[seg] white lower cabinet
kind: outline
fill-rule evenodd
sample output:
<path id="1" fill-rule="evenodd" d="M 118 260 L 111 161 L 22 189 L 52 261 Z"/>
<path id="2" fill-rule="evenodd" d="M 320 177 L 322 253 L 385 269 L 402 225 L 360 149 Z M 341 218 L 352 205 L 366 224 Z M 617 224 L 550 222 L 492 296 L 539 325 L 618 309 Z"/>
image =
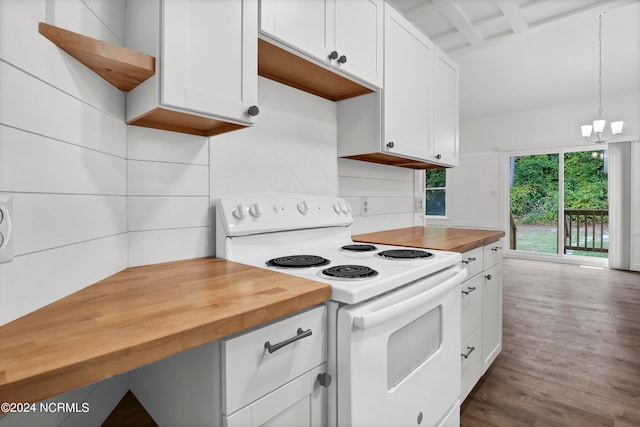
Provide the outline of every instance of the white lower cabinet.
<path id="1" fill-rule="evenodd" d="M 234 336 L 200 346 L 132 371 L 130 375 L 131 390 L 159 426 L 217 426 L 224 425 L 234 427 L 269 426 L 326 426 L 327 398 L 327 387 L 330 378 L 326 373 L 326 307 L 322 305 Z"/>
<path id="2" fill-rule="evenodd" d="M 228 426 L 259 426 L 268 425 L 315 426 L 322 425 L 326 408 L 326 388 L 320 384 L 326 371 L 326 307 L 321 306 L 248 333 L 222 341 L 222 412 Z M 273 353 L 266 349 L 266 342 L 272 347 Z"/>
<path id="3" fill-rule="evenodd" d="M 326 374 L 326 364 L 323 364 L 288 383 L 260 399 L 229 416 L 224 416 L 224 426 L 229 427 L 289 426 L 296 427 L 310 427 L 326 425 L 326 389 L 318 383 L 318 375 Z"/>
<path id="4" fill-rule="evenodd" d="M 461 362 L 462 368 L 461 401 L 465 399 L 478 381 L 499 354 L 502 348 L 502 239 L 487 245 L 469 251 L 462 254 L 462 261 L 468 272 L 468 279 L 461 284 Z"/>

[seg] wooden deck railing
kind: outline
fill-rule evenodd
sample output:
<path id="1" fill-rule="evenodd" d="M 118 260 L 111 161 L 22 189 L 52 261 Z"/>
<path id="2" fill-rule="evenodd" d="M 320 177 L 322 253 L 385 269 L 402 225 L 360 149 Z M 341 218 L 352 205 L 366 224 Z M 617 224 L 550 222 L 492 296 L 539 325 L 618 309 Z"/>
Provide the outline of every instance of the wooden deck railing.
<path id="1" fill-rule="evenodd" d="M 564 254 L 569 250 L 608 253 L 608 248 L 604 247 L 604 243 L 605 227 L 608 226 L 608 209 L 564 209 L 565 233 L 565 237 Z"/>

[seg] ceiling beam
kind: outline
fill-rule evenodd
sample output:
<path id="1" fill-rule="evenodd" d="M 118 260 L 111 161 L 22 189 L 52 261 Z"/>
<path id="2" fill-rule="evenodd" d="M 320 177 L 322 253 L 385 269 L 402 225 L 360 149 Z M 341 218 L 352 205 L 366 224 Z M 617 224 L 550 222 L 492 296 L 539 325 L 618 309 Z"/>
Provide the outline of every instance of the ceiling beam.
<path id="1" fill-rule="evenodd" d="M 515 34 L 521 33 L 527 30 L 528 26 L 519 8 L 518 3 L 508 0 L 495 0 L 498 6 L 504 15 L 509 25 Z"/>
<path id="2" fill-rule="evenodd" d="M 481 34 L 477 31 L 469 20 L 463 13 L 453 0 L 433 0 L 433 2 L 444 16 L 455 26 L 464 38 L 471 46 L 478 47 L 483 44 L 484 40 Z"/>

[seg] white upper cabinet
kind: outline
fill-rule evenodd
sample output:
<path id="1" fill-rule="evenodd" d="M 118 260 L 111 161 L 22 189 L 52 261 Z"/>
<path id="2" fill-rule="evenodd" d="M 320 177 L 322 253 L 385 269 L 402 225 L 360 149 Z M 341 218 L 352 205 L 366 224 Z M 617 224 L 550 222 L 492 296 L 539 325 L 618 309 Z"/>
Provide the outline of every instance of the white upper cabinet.
<path id="1" fill-rule="evenodd" d="M 279 0 L 260 0 L 260 31 L 305 55 L 309 55 L 322 63 L 335 69 L 339 69 L 364 82 L 380 88 L 383 84 L 383 0 L 325 0 L 303 1 Z"/>
<path id="2" fill-rule="evenodd" d="M 127 45 L 140 51 L 155 55 L 160 72 L 127 95 L 127 122 L 130 124 L 209 136 L 251 125 L 259 112 L 257 105 L 257 23 L 258 8 L 257 0 L 220 0 L 212 1 L 190 0 L 138 0 L 127 3 Z"/>
<path id="3" fill-rule="evenodd" d="M 383 91 L 344 100 L 338 103 L 338 153 L 340 157 L 417 169 L 456 166 L 458 161 L 458 69 L 456 64 L 434 46 L 427 37 L 390 5 L 385 4 L 384 33 L 384 87 Z"/>
<path id="4" fill-rule="evenodd" d="M 433 114 L 433 43 L 394 9 L 388 5 L 385 11 L 385 89 L 383 93 L 385 137 L 381 149 L 386 152 L 423 160 L 433 160 L 432 118 Z"/>
<path id="5" fill-rule="evenodd" d="M 452 166 L 458 166 L 459 126 L 459 73 L 458 65 L 439 48 L 435 46 L 434 65 L 434 121 L 433 126 L 434 160 Z"/>

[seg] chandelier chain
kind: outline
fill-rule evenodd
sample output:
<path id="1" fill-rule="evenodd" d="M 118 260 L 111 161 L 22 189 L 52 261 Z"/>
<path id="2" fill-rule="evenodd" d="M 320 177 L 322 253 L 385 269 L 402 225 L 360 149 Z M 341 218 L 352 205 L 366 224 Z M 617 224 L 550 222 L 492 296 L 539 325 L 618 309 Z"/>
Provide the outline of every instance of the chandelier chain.
<path id="1" fill-rule="evenodd" d="M 599 94 L 599 102 L 598 117 L 602 119 L 602 17 L 605 13 L 603 12 L 598 14 L 599 24 L 599 31 L 598 35 L 599 39 Z"/>

